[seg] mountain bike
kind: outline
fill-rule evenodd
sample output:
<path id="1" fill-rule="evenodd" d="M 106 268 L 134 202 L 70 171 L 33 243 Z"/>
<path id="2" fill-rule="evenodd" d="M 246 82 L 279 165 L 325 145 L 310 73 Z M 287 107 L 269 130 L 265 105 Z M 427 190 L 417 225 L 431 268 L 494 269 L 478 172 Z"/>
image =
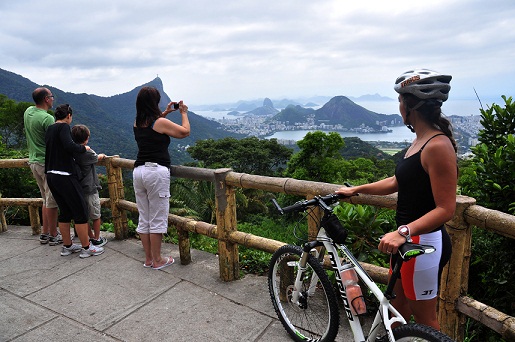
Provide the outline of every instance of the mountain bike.
<path id="1" fill-rule="evenodd" d="M 281 214 L 292 212 L 305 212 L 315 218 L 313 209 L 320 207 L 323 213 L 322 218 L 316 218 L 321 227 L 315 240 L 306 242 L 302 247 L 291 245 L 283 245 L 272 255 L 268 275 L 268 286 L 274 308 L 282 324 L 294 341 L 334 341 L 338 333 L 340 322 L 340 309 L 335 290 L 326 270 L 323 266 L 324 257 L 327 253 L 333 275 L 342 300 L 342 306 L 349 324 L 355 342 L 370 341 L 453 341 L 451 338 L 431 327 L 415 323 L 408 323 L 389 301 L 394 297 L 393 289 L 404 261 L 436 250 L 431 246 L 405 242 L 400 248 L 386 289 L 383 293 L 345 244 L 347 233 L 330 206 L 342 199 L 342 195 L 330 194 L 325 196 L 318 196 L 308 200 L 303 200 L 286 207 L 281 207 L 274 198 L 273 203 Z M 366 336 L 360 319 L 366 307 L 359 287 L 357 295 L 355 285 L 359 280 L 378 301 L 377 313 Z"/>

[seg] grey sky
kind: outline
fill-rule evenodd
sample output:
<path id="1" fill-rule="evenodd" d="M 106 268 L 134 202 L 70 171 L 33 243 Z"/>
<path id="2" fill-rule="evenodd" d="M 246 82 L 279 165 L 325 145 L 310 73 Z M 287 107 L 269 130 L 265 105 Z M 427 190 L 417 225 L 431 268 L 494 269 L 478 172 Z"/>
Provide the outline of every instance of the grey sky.
<path id="1" fill-rule="evenodd" d="M 230 1 L 189 0 L 185 1 L 133 0 L 44 1 L 18 0 L 0 2 L 0 68 L 20 74 L 39 84 L 48 84 L 66 91 L 109 96 L 128 91 L 159 76 L 163 81 L 165 90 L 172 99 L 182 99 L 189 104 L 203 104 L 262 98 L 293 98 L 318 95 L 338 95 L 355 96 L 377 93 L 394 98 L 393 83 L 396 77 L 410 68 L 425 67 L 453 75 L 451 98 L 475 98 L 474 87 L 481 97 L 500 99 L 500 95 L 515 96 L 515 1 L 509 0 L 384 1 L 292 1 L 286 0 Z"/>

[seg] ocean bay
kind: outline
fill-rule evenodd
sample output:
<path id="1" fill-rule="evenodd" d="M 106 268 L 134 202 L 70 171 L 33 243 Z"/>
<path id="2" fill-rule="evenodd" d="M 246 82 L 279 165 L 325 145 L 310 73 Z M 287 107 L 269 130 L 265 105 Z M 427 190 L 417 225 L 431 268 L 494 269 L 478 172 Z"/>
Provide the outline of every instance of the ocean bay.
<path id="1" fill-rule="evenodd" d="M 461 116 L 480 115 L 480 109 L 481 107 L 477 99 L 450 99 L 443 104 L 442 109 L 443 113 L 448 116 L 455 115 Z M 356 101 L 355 103 L 371 111 L 381 114 L 399 114 L 398 101 Z M 233 120 L 241 117 L 242 116 L 226 115 L 233 109 L 219 110 L 195 110 L 193 107 L 191 110 L 195 113 L 204 117 L 216 120 L 226 119 L 227 120 Z M 495 99 L 486 98 L 481 101 L 485 110 L 494 103 L 498 104 L 503 103 L 501 98 Z M 319 109 L 322 105 L 318 107 L 314 107 L 314 109 Z M 278 110 L 282 110 L 284 108 L 277 108 Z"/>
<path id="2" fill-rule="evenodd" d="M 397 126 L 395 127 L 389 127 L 392 132 L 370 133 L 340 132 L 337 132 L 343 137 L 357 137 L 364 141 L 376 141 L 399 142 L 404 142 L 411 143 L 415 136 L 406 126 Z M 304 138 L 304 137 L 308 132 L 312 132 L 315 130 L 296 130 L 294 131 L 280 131 L 266 137 L 268 139 L 275 138 L 279 140 L 289 140 L 298 141 Z"/>
<path id="3" fill-rule="evenodd" d="M 318 129 L 308 130 L 286 130 L 267 132 L 256 125 L 256 121 L 252 120 L 246 121 L 244 112 L 240 112 L 240 115 L 227 115 L 230 111 L 226 109 L 209 111 L 208 110 L 194 111 L 197 114 L 220 123 L 231 126 L 237 121 L 243 125 L 248 124 L 247 131 L 251 135 L 263 136 L 268 139 L 273 138 L 295 142 L 303 139 L 306 134 Z M 377 142 L 379 141 L 397 143 L 404 143 L 408 144 L 412 142 L 415 136 L 406 126 L 388 126 L 389 132 L 365 133 L 361 133 L 346 131 L 337 131 L 343 137 L 357 137 L 364 141 L 371 142 Z M 445 115 L 449 116 L 453 115 L 457 116 L 470 117 L 480 115 L 480 103 L 476 100 L 450 100 L 443 104 L 442 109 Z M 387 114 L 393 114 L 398 113 L 398 101 L 380 101 L 358 102 L 355 103 L 376 113 Z M 486 108 L 490 106 L 492 102 L 483 101 L 483 106 Z"/>

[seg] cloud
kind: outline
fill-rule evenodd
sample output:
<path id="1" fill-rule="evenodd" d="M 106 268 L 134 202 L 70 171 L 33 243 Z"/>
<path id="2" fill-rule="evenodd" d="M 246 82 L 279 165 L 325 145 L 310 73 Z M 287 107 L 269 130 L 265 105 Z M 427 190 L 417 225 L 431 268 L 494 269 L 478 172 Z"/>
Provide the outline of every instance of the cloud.
<path id="1" fill-rule="evenodd" d="M 38 83 L 52 85 L 67 91 L 93 93 L 106 96 L 127 91 L 152 79 L 159 74 L 169 95 L 196 104 L 264 97 L 289 97 L 315 95 L 343 95 L 356 96 L 375 93 L 393 97 L 392 82 L 399 74 L 412 67 L 427 67 L 453 75 L 451 96 L 473 96 L 472 84 L 484 94 L 495 96 L 514 92 L 515 27 L 510 23 L 515 14 L 515 3 L 511 0 L 475 1 L 457 0 L 414 3 L 406 0 L 393 2 L 364 0 L 357 2 L 331 1 L 241 1 L 230 3 L 195 0 L 179 2 L 120 0 L 61 1 L 49 0 L 43 3 L 32 0 L 0 3 L 0 67 L 20 74 Z"/>

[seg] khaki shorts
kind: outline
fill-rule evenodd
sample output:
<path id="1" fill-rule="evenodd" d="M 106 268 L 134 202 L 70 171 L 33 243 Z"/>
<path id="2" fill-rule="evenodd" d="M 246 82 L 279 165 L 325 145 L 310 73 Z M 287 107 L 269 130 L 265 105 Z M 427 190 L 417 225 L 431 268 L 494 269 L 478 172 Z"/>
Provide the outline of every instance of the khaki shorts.
<path id="1" fill-rule="evenodd" d="M 43 206 L 47 208 L 57 208 L 58 206 L 48 186 L 46 179 L 45 168 L 43 164 L 37 163 L 28 163 L 31 170 L 40 190 L 41 196 L 43 200 Z"/>
<path id="2" fill-rule="evenodd" d="M 93 194 L 83 196 L 88 207 L 89 219 L 94 220 L 99 219 L 101 216 L 101 208 L 99 194 L 98 192 Z"/>
<path id="3" fill-rule="evenodd" d="M 138 166 L 133 171 L 133 184 L 139 216 L 138 221 L 138 226 L 136 230 L 139 234 L 163 234 L 167 233 L 168 227 L 168 218 L 170 203 L 170 170 L 166 167 L 153 163 L 147 163 L 143 166 Z"/>

